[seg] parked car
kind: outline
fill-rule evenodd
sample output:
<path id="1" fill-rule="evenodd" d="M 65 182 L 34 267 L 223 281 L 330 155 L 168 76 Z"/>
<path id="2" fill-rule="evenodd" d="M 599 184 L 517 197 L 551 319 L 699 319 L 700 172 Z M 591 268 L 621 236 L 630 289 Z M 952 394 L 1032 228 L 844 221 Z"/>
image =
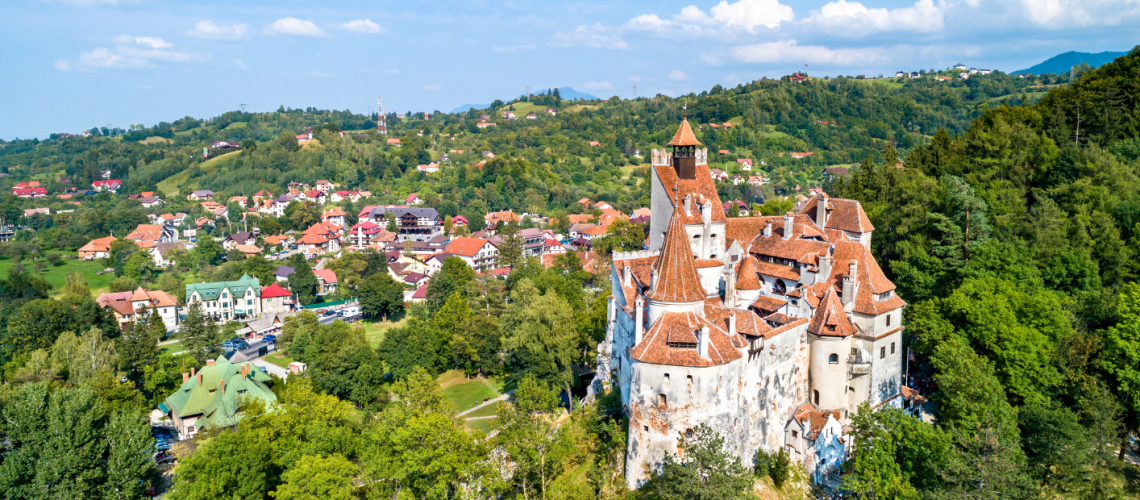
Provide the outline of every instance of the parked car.
<path id="1" fill-rule="evenodd" d="M 267 334 L 261 339 L 265 342 L 270 343 L 276 343 L 276 336 L 273 334 Z"/>
<path id="2" fill-rule="evenodd" d="M 234 345 L 234 349 L 237 350 L 242 350 L 247 349 L 251 346 L 245 341 L 240 341 Z"/>
<path id="3" fill-rule="evenodd" d="M 235 349 L 236 342 L 231 340 L 229 340 L 222 343 L 222 347 L 227 351 L 231 351 Z"/>

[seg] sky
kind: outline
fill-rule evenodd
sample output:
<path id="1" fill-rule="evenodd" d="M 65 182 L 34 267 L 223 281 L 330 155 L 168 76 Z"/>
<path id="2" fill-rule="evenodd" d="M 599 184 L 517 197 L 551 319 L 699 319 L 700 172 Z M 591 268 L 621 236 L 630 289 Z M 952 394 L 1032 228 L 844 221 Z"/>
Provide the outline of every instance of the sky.
<path id="1" fill-rule="evenodd" d="M 660 94 L 675 96 L 805 70 L 813 76 L 894 74 L 898 70 L 943 69 L 958 63 L 1006 71 L 1023 69 L 1064 51 L 1127 51 L 1140 42 L 1140 0 L 864 0 L 753 0 L 628 2 L 618 1 L 322 1 L 6 0 L 0 7 L 0 139 L 44 137 L 54 132 L 78 132 L 96 126 L 150 125 L 187 116 L 207 118 L 232 110 L 271 111 L 281 106 L 374 112 L 379 94 L 389 112 L 450 110 L 462 104 L 485 103 L 551 87 L 569 87 L 601 97 Z"/>

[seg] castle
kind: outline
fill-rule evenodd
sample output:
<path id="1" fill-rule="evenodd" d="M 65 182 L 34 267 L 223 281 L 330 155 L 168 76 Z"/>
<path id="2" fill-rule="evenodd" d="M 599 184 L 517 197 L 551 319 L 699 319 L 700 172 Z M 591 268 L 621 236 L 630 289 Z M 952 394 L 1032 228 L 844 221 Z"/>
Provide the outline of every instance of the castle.
<path id="1" fill-rule="evenodd" d="M 592 392 L 617 385 L 624 406 L 630 420 L 625 479 L 632 489 L 644 483 L 667 455 L 676 455 L 678 437 L 702 422 L 722 434 L 731 450 L 749 465 L 756 450 L 786 449 L 817 479 L 840 468 L 847 449 L 842 430 L 862 402 L 874 407 L 900 404 L 902 385 L 902 311 L 905 303 L 869 253 L 873 227 L 859 203 L 816 195 L 797 214 L 727 219 L 710 174 L 706 152 L 685 119 L 666 149 L 652 150 L 652 212 L 647 251 L 614 253 L 606 339 L 599 346 L 598 367 Z"/>

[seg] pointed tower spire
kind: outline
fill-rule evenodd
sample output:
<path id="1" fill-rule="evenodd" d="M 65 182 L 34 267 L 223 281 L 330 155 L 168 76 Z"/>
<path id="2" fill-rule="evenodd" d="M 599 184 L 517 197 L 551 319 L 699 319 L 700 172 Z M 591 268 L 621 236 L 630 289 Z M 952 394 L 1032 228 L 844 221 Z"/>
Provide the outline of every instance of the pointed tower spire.
<path id="1" fill-rule="evenodd" d="M 657 273 L 657 278 L 647 295 L 651 300 L 680 303 L 689 303 L 703 301 L 706 297 L 706 292 L 701 284 L 700 279 L 684 225 L 684 214 L 679 200 L 675 200 L 673 213 L 661 249 L 660 255 L 654 264 L 653 271 Z"/>

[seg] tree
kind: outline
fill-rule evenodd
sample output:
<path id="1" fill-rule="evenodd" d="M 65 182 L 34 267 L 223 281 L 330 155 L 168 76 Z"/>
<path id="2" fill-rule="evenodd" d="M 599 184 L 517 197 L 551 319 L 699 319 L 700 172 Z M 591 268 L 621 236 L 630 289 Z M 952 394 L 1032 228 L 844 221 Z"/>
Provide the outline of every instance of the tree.
<path id="1" fill-rule="evenodd" d="M 71 332 L 65 332 L 61 334 L 51 349 L 51 356 L 54 370 L 63 376 L 71 383 L 78 384 L 96 376 L 99 371 L 113 371 L 117 364 L 117 356 L 114 342 L 103 338 L 102 331 L 97 328 L 91 328 L 81 335 L 77 335 Z"/>
<path id="2" fill-rule="evenodd" d="M 289 469 L 282 477 L 282 484 L 269 495 L 279 500 L 316 500 L 320 499 L 349 500 L 357 498 L 357 487 L 352 483 L 357 466 L 341 455 L 337 454 L 327 457 L 320 455 L 302 457 L 293 468 Z"/>
<path id="3" fill-rule="evenodd" d="M 677 445 L 681 458 L 667 454 L 659 472 L 655 473 L 646 486 L 663 500 L 699 499 L 722 499 L 745 498 L 752 484 L 751 476 L 738 458 L 726 451 L 724 438 L 707 425 L 702 423 L 693 428 L 690 433 L 680 435 Z"/>
<path id="4" fill-rule="evenodd" d="M 361 307 L 364 314 L 369 317 L 387 319 L 398 314 L 403 311 L 404 303 L 403 286 L 385 272 L 378 272 L 366 278 L 360 286 L 359 295 Z"/>
<path id="5" fill-rule="evenodd" d="M 608 225 L 606 235 L 596 241 L 594 247 L 606 253 L 611 253 L 615 251 L 626 251 L 641 250 L 645 237 L 645 229 L 644 225 L 633 224 L 625 219 L 619 219 Z"/>
<path id="6" fill-rule="evenodd" d="M 577 445 L 585 437 L 580 435 L 581 429 L 575 425 L 555 426 L 553 416 L 558 409 L 558 392 L 528 374 L 520 380 L 515 392 L 514 404 L 501 404 L 498 411 L 499 434 L 495 436 L 496 444 L 507 453 L 513 463 L 518 465 L 517 473 L 511 478 L 515 488 L 525 498 L 535 495 L 545 498 L 551 483 L 569 464 L 582 458 L 577 452 Z"/>
<path id="7" fill-rule="evenodd" d="M 1128 431 L 1136 431 L 1140 426 L 1140 368 L 1140 285 L 1132 283 L 1123 286 L 1118 299 L 1117 310 L 1121 321 L 1104 332 L 1104 349 L 1103 366 L 1115 383 L 1111 384 L 1118 400 L 1125 411 L 1124 425 Z M 1121 459 L 1130 442 L 1126 432 L 1122 434 Z"/>
<path id="8" fill-rule="evenodd" d="M 69 271 L 66 277 L 62 295 L 66 297 L 85 298 L 90 296 L 90 293 L 87 281 L 78 271 Z"/>
<path id="9" fill-rule="evenodd" d="M 510 293 L 511 303 L 502 319 L 502 328 L 504 336 L 504 345 L 510 357 L 510 362 L 517 374 L 530 373 L 547 382 L 564 385 L 569 395 L 569 385 L 572 379 L 571 367 L 578 351 L 577 328 L 569 304 L 551 289 L 542 294 L 529 279 L 525 279 Z"/>
<path id="10" fill-rule="evenodd" d="M 73 318 L 71 312 L 59 301 L 48 299 L 39 299 L 27 302 L 9 317 L 7 330 L 2 332 L 3 342 L 0 342 L 0 351 L 10 357 L 32 350 L 50 347 L 56 340 L 61 332 L 73 328 Z"/>
<path id="11" fill-rule="evenodd" d="M 145 365 L 154 361 L 158 355 L 158 342 L 166 334 L 166 327 L 160 315 L 148 308 L 142 313 L 136 314 L 136 319 L 124 324 L 122 334 L 116 345 L 119 356 L 120 365 L 130 371 L 134 371 Z"/>
<path id="12" fill-rule="evenodd" d="M 294 152 L 300 149 L 299 141 L 297 140 L 296 135 L 288 131 L 283 131 L 276 137 L 276 142 L 279 147 L 288 152 Z"/>
<path id="13" fill-rule="evenodd" d="M 225 341 L 224 334 L 212 318 L 205 315 L 202 311 L 200 301 L 192 301 L 187 310 L 187 314 L 181 325 L 182 337 L 181 345 L 196 359 L 199 364 L 205 363 L 209 359 L 213 359 L 222 353 L 221 343 Z"/>
<path id="14" fill-rule="evenodd" d="M 212 237 L 207 236 L 199 238 L 195 247 L 189 255 L 196 266 L 200 267 L 204 265 L 217 265 L 222 262 L 225 252 L 224 248 Z"/>
<path id="15" fill-rule="evenodd" d="M 306 306 L 316 302 L 317 298 L 318 284 L 316 277 L 307 261 L 303 258 L 295 258 L 290 261 L 294 268 L 294 272 L 288 276 L 288 283 L 291 291 L 301 305 Z"/>
<path id="16" fill-rule="evenodd" d="M 180 460 L 169 496 L 174 500 L 208 500 L 225 497 L 236 498 L 265 498 L 272 488 L 274 480 L 271 443 L 266 434 L 224 430 L 217 435 L 207 440 L 196 449 L 194 453 Z"/>
<path id="17" fill-rule="evenodd" d="M 515 268 L 524 260 L 524 247 L 525 243 L 518 233 L 519 229 L 518 225 L 502 224 L 499 229 L 500 242 L 498 246 L 498 253 L 496 263 L 499 267 Z"/>
<path id="18" fill-rule="evenodd" d="M 112 416 L 107 426 L 106 437 L 108 444 L 107 473 L 107 483 L 104 497 L 109 500 L 129 500 L 145 498 L 146 480 L 155 473 L 155 464 L 151 452 L 154 442 L 149 422 L 141 412 L 120 412 Z"/>
<path id="19" fill-rule="evenodd" d="M 430 311 L 437 311 L 456 291 L 466 295 L 468 288 L 475 280 L 475 273 L 463 260 L 457 257 L 448 257 L 444 261 L 440 271 L 430 280 L 426 292 L 426 303 Z"/>

